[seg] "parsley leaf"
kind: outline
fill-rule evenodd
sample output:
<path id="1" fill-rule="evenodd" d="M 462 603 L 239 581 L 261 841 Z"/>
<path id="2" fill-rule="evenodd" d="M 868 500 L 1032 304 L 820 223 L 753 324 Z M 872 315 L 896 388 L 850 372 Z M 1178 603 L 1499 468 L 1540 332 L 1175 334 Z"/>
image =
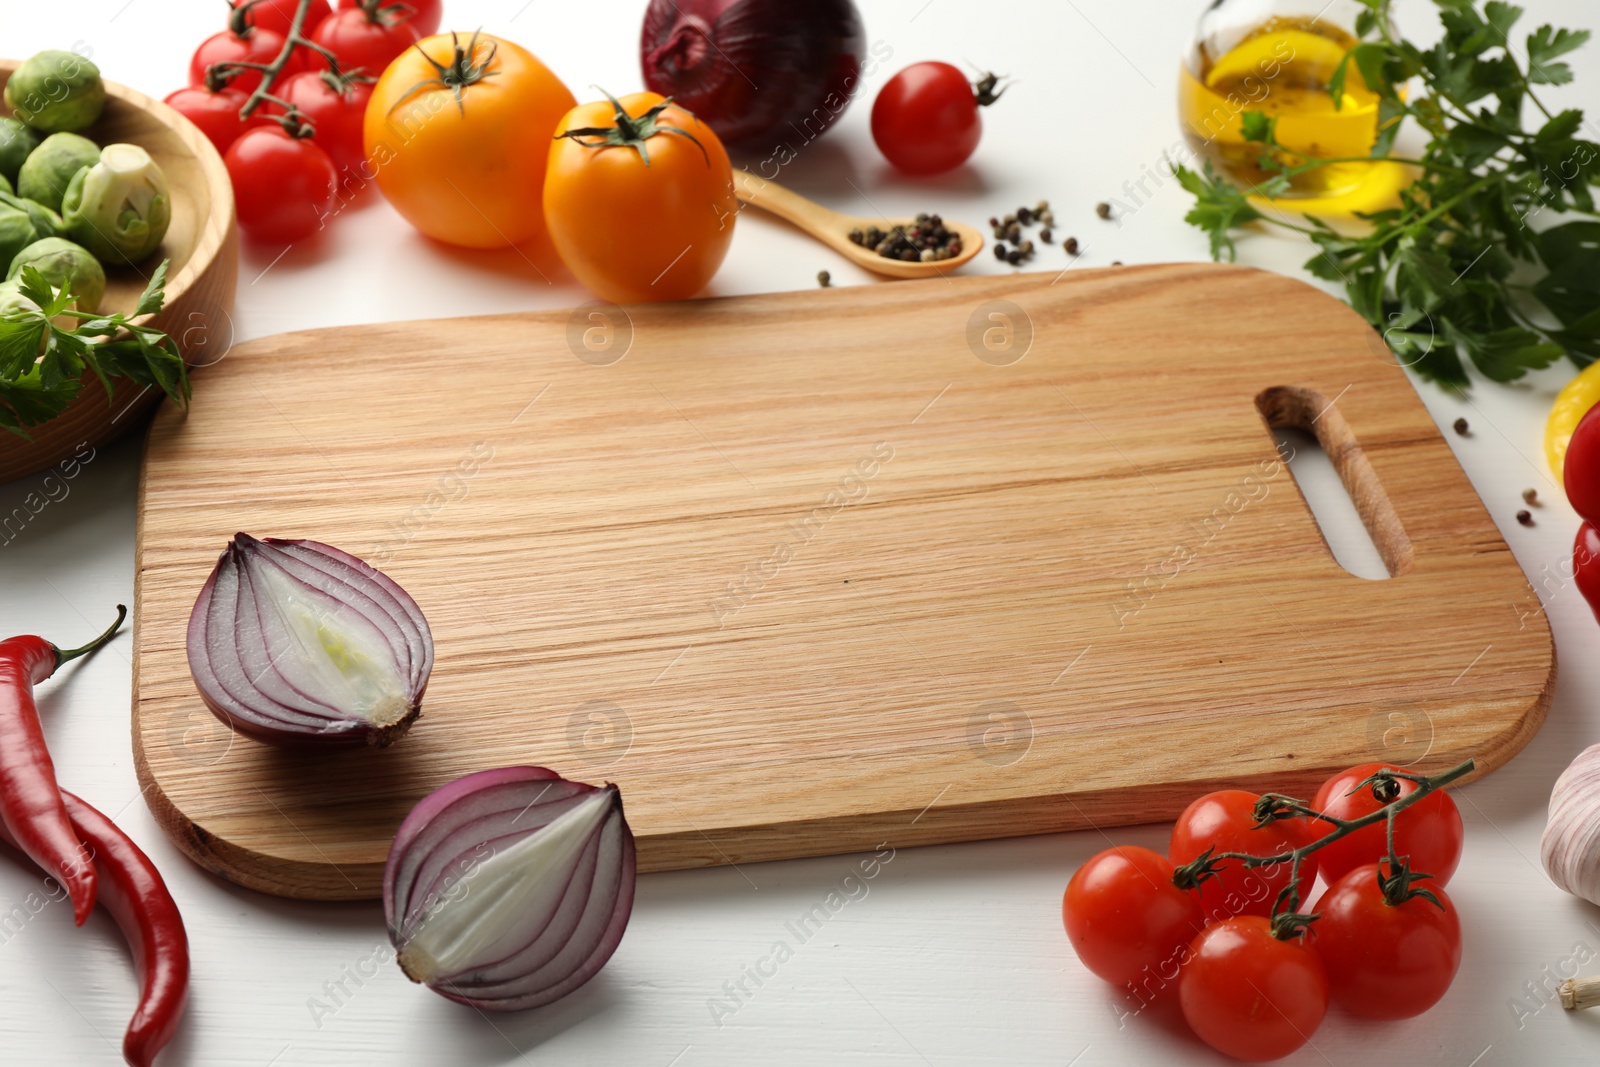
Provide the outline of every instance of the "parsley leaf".
<path id="1" fill-rule="evenodd" d="M 1359 38 L 1330 77 L 1328 89 L 1338 109 L 1354 69 L 1377 99 L 1378 133 L 1369 158 L 1391 160 L 1396 135 L 1407 120 L 1414 121 L 1430 138 L 1419 157 L 1400 160 L 1418 171 L 1414 183 L 1400 192 L 1400 206 L 1366 216 L 1363 233 L 1336 232 L 1318 219 L 1296 222 L 1278 211 L 1263 215 L 1243 190 L 1204 162 L 1201 172 L 1177 167 L 1180 182 L 1197 200 L 1185 220 L 1208 234 L 1213 259 L 1236 258 L 1235 230 L 1254 223 L 1297 231 L 1318 248 L 1304 266 L 1311 275 L 1343 284 L 1349 304 L 1381 333 L 1401 363 L 1447 388 L 1466 387 L 1469 363 L 1491 381 L 1510 381 L 1565 356 L 1581 367 L 1600 358 L 1600 227 L 1592 187 L 1600 184 L 1600 145 L 1582 138 L 1585 118 L 1580 110 L 1549 111 L 1532 86 L 1570 82 L 1571 69 L 1559 59 L 1585 44 L 1590 33 L 1542 26 L 1526 38 L 1525 64 L 1514 51 L 1509 34 L 1524 12 L 1503 0 L 1435 0 L 1444 35 L 1426 50 L 1396 34 L 1390 17 L 1393 0 L 1361 0 L 1364 9 L 1356 25 Z M 1250 191 L 1269 197 L 1283 194 L 1300 174 L 1353 159 L 1322 159 L 1279 142 L 1276 120 L 1246 111 L 1241 120 L 1244 141 L 1261 145 L 1261 168 L 1275 175 Z M 1524 124 L 1524 108 L 1543 117 L 1531 128 Z M 1562 225 L 1552 216 L 1588 216 Z"/>

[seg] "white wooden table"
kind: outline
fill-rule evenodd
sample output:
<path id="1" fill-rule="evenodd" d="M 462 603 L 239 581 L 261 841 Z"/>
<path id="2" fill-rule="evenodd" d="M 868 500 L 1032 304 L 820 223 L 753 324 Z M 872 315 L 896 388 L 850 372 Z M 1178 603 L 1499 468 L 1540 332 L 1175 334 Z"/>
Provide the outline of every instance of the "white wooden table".
<path id="1" fill-rule="evenodd" d="M 190 1014 L 165 1064 L 502 1064 L 995 1063 L 1077 1065 L 1222 1062 L 1218 1056 L 1155 1019 L 1124 1017 L 1119 1002 L 1078 964 L 1060 928 L 1059 895 L 1075 866 L 1110 840 L 1164 847 L 1167 827 L 1153 826 L 901 851 L 869 882 L 849 881 L 862 856 L 646 876 L 621 950 L 589 987 L 545 1010 L 489 1020 L 412 985 L 389 963 L 379 905 L 310 905 L 261 896 L 203 874 L 166 841 L 138 796 L 129 743 L 131 641 L 126 637 L 42 689 L 42 709 L 61 781 L 119 820 L 161 866 L 186 916 L 195 959 Z M 893 52 L 836 129 L 789 169 L 793 184 L 846 210 L 858 205 L 846 177 L 886 214 L 932 209 L 974 221 L 1049 197 L 1062 235 L 1079 237 L 1083 266 L 1206 258 L 1204 237 L 1181 222 L 1190 200 L 1172 183 L 1135 185 L 1179 138 L 1174 111 L 1176 65 L 1202 6 L 1199 0 L 974 3 L 970 0 L 868 0 L 868 39 Z M 1457 793 L 1469 830 L 1465 860 L 1450 888 L 1465 921 L 1466 957 L 1454 989 L 1424 1018 L 1378 1026 L 1334 1013 L 1293 1064 L 1364 1065 L 1381 1048 L 1397 1062 L 1451 1065 L 1592 1063 L 1600 1052 L 1600 1013 L 1575 1017 L 1532 988 L 1600 951 L 1600 911 L 1553 888 L 1537 861 L 1549 786 L 1574 753 L 1600 738 L 1600 629 L 1576 590 L 1556 577 L 1577 523 L 1545 469 L 1539 445 L 1547 403 L 1569 372 L 1565 367 L 1515 387 L 1480 386 L 1466 399 L 1418 390 L 1442 427 L 1465 415 L 1474 433 L 1448 439 L 1537 588 L 1555 629 L 1563 670 L 1546 726 L 1511 765 Z M 574 305 L 589 297 L 571 281 L 543 282 L 511 255 L 470 257 L 427 244 L 378 199 L 348 211 L 318 244 L 248 250 L 241 264 L 235 338 L 316 326 Z M 0 552 L 0 633 L 36 632 L 71 645 L 100 630 L 115 603 L 132 601 L 137 443 L 105 449 Z M 0 1061 L 19 1064 L 112 1064 L 137 990 L 120 936 L 102 912 L 77 931 L 62 906 L 0 929 Z M 184 82 L 189 51 L 223 22 L 221 0 L 9 0 L 0 7 L 0 52 L 17 57 L 82 41 L 107 76 L 159 97 Z M 901 65 L 926 58 L 979 62 L 1015 76 L 1016 88 L 984 115 L 986 135 L 972 168 L 918 185 L 893 177 L 869 140 L 870 94 Z M 636 88 L 640 0 L 562 5 L 538 0 L 448 0 L 446 25 L 503 34 L 540 54 L 581 98 Z M 712 294 L 807 288 L 825 267 L 839 286 L 874 282 L 785 226 L 747 211 Z M 1528 0 L 1524 24 L 1596 25 L 1593 0 Z M 1301 243 L 1264 237 L 1242 242 L 1245 260 L 1295 274 L 1308 252 Z M 1600 105 L 1600 44 L 1576 56 L 1577 87 L 1548 92 L 1564 105 Z M 42 887 L 35 874 L 0 864 L 0 920 Z M 802 944 L 786 926 L 837 889 L 848 902 Z M 0 516 L 41 488 L 39 477 L 0 487 Z M 1402 26 L 1421 35 L 1434 19 L 1431 4 L 1408 0 Z M 1528 486 L 1544 499 L 1531 529 L 1513 519 Z M 1115 196 L 1133 208 L 1117 223 L 1096 219 L 1093 204 Z M 1036 269 L 1065 264 L 1059 246 L 1042 248 Z M 985 253 L 970 270 L 1008 270 Z M 778 966 L 771 955 L 781 939 L 793 952 Z"/>

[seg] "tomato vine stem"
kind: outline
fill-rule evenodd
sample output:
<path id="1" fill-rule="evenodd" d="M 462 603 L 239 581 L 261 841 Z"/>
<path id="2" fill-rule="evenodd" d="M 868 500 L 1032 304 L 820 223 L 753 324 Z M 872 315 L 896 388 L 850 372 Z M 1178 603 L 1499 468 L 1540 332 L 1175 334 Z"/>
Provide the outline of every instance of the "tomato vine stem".
<path id="1" fill-rule="evenodd" d="M 285 115 L 272 117 L 293 137 L 310 137 L 314 129 L 293 105 L 272 95 L 271 91 L 298 46 L 320 54 L 336 77 L 340 75 L 337 57 L 329 50 L 305 37 L 301 30 L 313 0 L 299 0 L 282 49 L 270 64 L 243 60 L 216 63 L 207 68 L 207 82 L 209 86 L 215 81 L 226 82 L 244 71 L 253 70 L 262 74 L 260 82 L 253 90 L 239 113 L 241 119 L 247 119 L 261 104 L 269 102 L 285 107 Z M 243 13 L 260 0 L 252 0 L 236 8 L 232 18 L 243 24 Z"/>
<path id="2" fill-rule="evenodd" d="M 1378 873 L 1391 905 L 1415 896 L 1434 899 L 1426 889 L 1411 886 L 1412 879 L 1429 878 L 1428 874 L 1410 872 L 1407 860 L 1395 854 L 1394 825 L 1396 815 L 1435 791 L 1475 770 L 1475 761 L 1470 759 L 1431 778 L 1391 769 L 1380 770 L 1352 789 L 1374 788 L 1376 798 L 1397 787 L 1400 780 L 1416 783 L 1417 789 L 1389 801 L 1381 807 L 1358 818 L 1347 820 L 1316 811 L 1304 802 L 1281 794 L 1267 793 L 1258 800 L 1254 811 L 1257 827 L 1278 819 L 1302 816 L 1333 824 L 1333 831 L 1301 847 L 1268 856 L 1207 850 L 1190 863 L 1175 868 L 1173 884 L 1186 889 L 1196 887 L 1223 869 L 1218 860 L 1235 860 L 1247 869 L 1290 863 L 1290 878 L 1274 904 L 1273 924 L 1275 935 L 1285 939 L 1302 933 L 1317 916 L 1300 913 L 1300 864 L 1306 856 L 1342 838 L 1381 821 L 1386 823 L 1389 876 Z"/>

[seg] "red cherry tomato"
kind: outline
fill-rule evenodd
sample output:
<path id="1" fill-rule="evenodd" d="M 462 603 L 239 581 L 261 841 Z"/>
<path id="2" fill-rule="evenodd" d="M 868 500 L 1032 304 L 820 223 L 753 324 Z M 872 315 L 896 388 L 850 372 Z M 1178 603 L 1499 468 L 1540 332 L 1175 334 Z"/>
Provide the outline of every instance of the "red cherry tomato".
<path id="1" fill-rule="evenodd" d="M 292 242 L 308 236 L 321 227 L 335 199 L 337 174 L 327 154 L 310 140 L 293 138 L 275 124 L 247 131 L 229 148 L 224 160 L 233 182 L 239 226 L 251 237 L 266 242 Z"/>
<path id="2" fill-rule="evenodd" d="M 975 88 L 958 68 L 943 62 L 919 62 L 897 73 L 877 94 L 871 116 L 871 131 L 876 144 L 893 165 L 908 173 L 920 175 L 940 173 L 960 165 L 972 155 L 982 135 L 982 122 L 979 109 L 999 98 L 990 74 Z"/>
<path id="3" fill-rule="evenodd" d="M 325 151 L 338 170 L 354 169 L 364 162 L 363 125 L 365 110 L 373 88 L 371 83 L 355 82 L 339 87 L 339 80 L 327 71 L 303 71 L 283 81 L 273 92 L 294 106 L 314 128 L 314 143 Z M 281 114 L 283 109 L 274 107 L 274 112 Z"/>
<path id="4" fill-rule="evenodd" d="M 193 54 L 190 66 L 190 84 L 197 86 L 205 85 L 207 68 L 217 63 L 230 62 L 250 62 L 270 64 L 277 58 L 285 43 L 284 35 L 257 26 L 240 36 L 227 29 L 206 39 Z M 249 94 L 261 83 L 261 72 L 246 69 L 231 79 L 227 86 Z M 300 50 L 289 57 L 284 70 L 286 74 L 304 69 Z"/>
<path id="5" fill-rule="evenodd" d="M 1135 846 L 1117 846 L 1094 855 L 1072 875 L 1062 900 L 1065 930 L 1082 963 L 1092 972 L 1111 984 L 1153 994 L 1177 978 L 1189 942 L 1203 925 L 1197 899 L 1172 883 L 1173 864 L 1152 850 Z"/>
<path id="6" fill-rule="evenodd" d="M 337 58 L 341 71 L 348 73 L 358 70 L 374 78 L 383 73 L 390 63 L 422 36 L 405 13 L 382 4 L 371 7 L 343 8 L 324 21 L 310 36 L 313 41 L 332 52 Z"/>
<path id="7" fill-rule="evenodd" d="M 1235 852 L 1259 856 L 1276 855 L 1307 845 L 1316 833 L 1303 818 L 1277 820 L 1255 829 L 1253 809 L 1260 796 L 1241 790 L 1224 790 L 1205 795 L 1192 803 L 1179 817 L 1174 826 L 1168 854 L 1175 866 L 1190 863 L 1209 847 L 1216 853 Z M 1207 922 L 1214 922 L 1242 914 L 1270 917 L 1279 893 L 1290 883 L 1291 865 L 1287 863 L 1249 869 L 1236 860 L 1221 860 L 1222 868 L 1215 877 L 1205 880 L 1196 891 Z M 1300 887 L 1303 905 L 1318 870 L 1317 853 L 1311 853 L 1302 860 Z"/>
<path id="8" fill-rule="evenodd" d="M 298 0 L 256 0 L 251 4 L 245 17 L 255 26 L 273 31 L 287 37 L 298 5 Z M 302 33 L 307 35 L 324 19 L 332 13 L 328 0 L 312 0 L 302 27 Z M 237 9 L 249 0 L 230 0 L 230 7 Z"/>
<path id="9" fill-rule="evenodd" d="M 226 88 L 214 93 L 202 86 L 192 86 L 176 90 L 167 96 L 164 102 L 184 115 L 210 139 L 220 153 L 224 153 L 245 129 L 261 125 L 269 121 L 259 115 L 260 109 L 247 120 L 240 118 L 240 111 L 247 102 L 247 94 L 236 89 Z"/>
<path id="10" fill-rule="evenodd" d="M 1395 846 L 1398 856 L 1409 857 L 1409 868 L 1415 873 L 1433 876 L 1428 884 L 1441 886 L 1447 883 L 1460 862 L 1464 833 L 1462 819 L 1454 802 L 1444 791 L 1435 791 L 1395 817 Z M 1311 806 L 1316 810 L 1343 820 L 1354 820 L 1379 809 L 1385 802 L 1377 797 L 1371 784 L 1351 793 L 1359 783 L 1387 765 L 1374 763 L 1353 767 L 1330 778 L 1320 788 Z M 1358 866 L 1379 861 L 1388 855 L 1385 824 L 1380 820 L 1317 851 L 1324 880 L 1330 885 Z M 1418 784 L 1399 778 L 1397 798 L 1417 791 Z M 1326 836 L 1333 828 L 1329 823 L 1316 822 L 1318 836 Z"/>
<path id="11" fill-rule="evenodd" d="M 1572 564 L 1575 574 L 1575 584 L 1600 621 L 1600 530 L 1591 522 L 1585 521 L 1580 524 L 1574 543 Z"/>
<path id="12" fill-rule="evenodd" d="M 399 13 L 408 18 L 420 37 L 430 36 L 438 32 L 442 17 L 442 0 L 381 0 L 380 5 L 409 9 L 409 15 L 405 10 Z M 358 8 L 364 6 L 364 0 L 339 0 L 339 8 L 344 9 Z"/>
<path id="13" fill-rule="evenodd" d="M 1313 949 L 1325 966 L 1334 999 L 1353 1013 L 1373 1019 L 1411 1018 L 1431 1008 L 1448 990 L 1459 967 L 1462 954 L 1460 919 L 1444 888 L 1432 886 L 1431 881 L 1416 883 L 1432 892 L 1439 904 L 1417 896 L 1396 905 L 1387 904 L 1378 880 L 1379 864 L 1360 865 L 1334 883 L 1319 899 L 1314 910 L 1322 916 L 1314 923 Z"/>
<path id="14" fill-rule="evenodd" d="M 1580 517 L 1590 522 L 1600 523 L 1600 418 L 1596 417 L 1600 405 L 1596 405 L 1580 420 L 1571 437 L 1563 462 L 1562 480 L 1569 502 Z"/>
<path id="15" fill-rule="evenodd" d="M 1210 926 L 1195 938 L 1179 983 L 1179 1000 L 1183 1015 L 1197 1036 L 1220 1052 L 1245 1061 L 1263 1061 L 1284 1057 L 1307 1042 L 1322 1021 L 1329 1003 L 1329 983 L 1321 962 L 1300 940 L 1281 941 L 1272 935 L 1270 920 L 1256 916 L 1239 916 Z"/>

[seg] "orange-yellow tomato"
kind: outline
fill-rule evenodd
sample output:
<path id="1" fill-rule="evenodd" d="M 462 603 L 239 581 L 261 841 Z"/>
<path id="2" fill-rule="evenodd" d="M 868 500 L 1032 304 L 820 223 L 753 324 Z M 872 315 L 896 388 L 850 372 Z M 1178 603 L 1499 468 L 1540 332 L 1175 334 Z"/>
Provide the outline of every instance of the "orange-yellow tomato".
<path id="1" fill-rule="evenodd" d="M 441 34 L 424 39 L 395 59 L 377 81 L 365 113 L 363 134 L 368 165 L 385 196 L 408 221 L 429 236 L 448 243 L 475 248 L 492 248 L 523 242 L 538 235 L 543 227 L 541 196 L 548 156 L 548 137 L 576 99 L 560 80 L 533 55 L 516 44 L 487 35 Z"/>
<path id="2" fill-rule="evenodd" d="M 627 118 L 638 121 L 639 145 L 598 143 L 608 139 L 597 133 L 569 139 L 559 135 L 586 128 L 612 131 L 620 125 L 610 101 L 580 104 L 562 118 L 551 146 L 543 199 L 546 224 L 554 246 L 575 277 L 602 298 L 617 303 L 675 300 L 695 294 L 711 279 L 727 253 L 738 208 L 727 152 L 713 131 L 686 110 L 669 104 L 652 119 L 648 113 L 664 100 L 659 94 L 642 92 L 618 100 Z"/>

